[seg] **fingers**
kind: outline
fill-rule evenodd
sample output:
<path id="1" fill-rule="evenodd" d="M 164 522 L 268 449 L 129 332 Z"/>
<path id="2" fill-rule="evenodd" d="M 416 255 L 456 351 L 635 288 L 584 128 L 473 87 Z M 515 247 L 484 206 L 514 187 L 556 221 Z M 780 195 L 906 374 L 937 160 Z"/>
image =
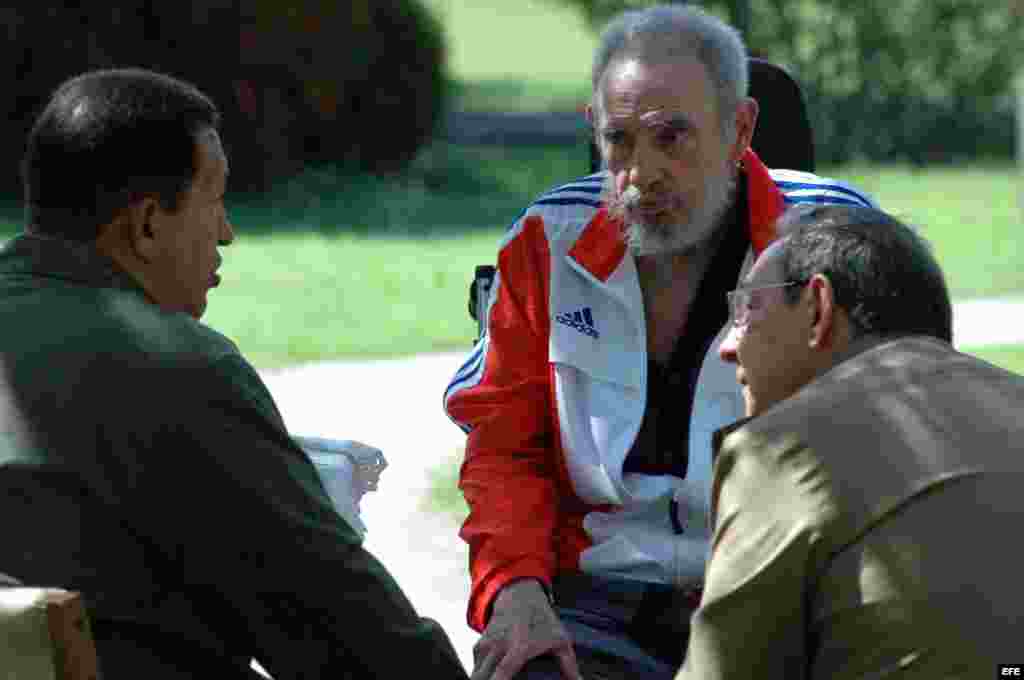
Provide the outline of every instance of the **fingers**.
<path id="1" fill-rule="evenodd" d="M 474 647 L 474 669 L 471 680 L 510 680 L 516 676 L 525 664 L 533 658 L 549 651 L 550 644 L 543 640 L 528 640 L 518 631 L 501 631 L 502 637 L 489 637 L 486 633 Z"/>
<path id="2" fill-rule="evenodd" d="M 541 589 L 530 581 L 516 582 L 514 589 L 507 587 L 496 606 L 483 635 L 474 647 L 474 669 L 471 680 L 512 680 L 530 660 L 548 653 L 553 654 L 567 680 L 576 680 L 580 677 L 570 637 Z"/>
<path id="3" fill-rule="evenodd" d="M 529 660 L 539 655 L 532 650 L 520 647 L 512 650 L 503 657 L 491 677 L 491 680 L 512 680 Z"/>
<path id="4" fill-rule="evenodd" d="M 556 657 L 564 677 L 568 680 L 583 680 L 583 676 L 579 670 L 578 665 L 572 645 L 570 644 L 564 648 L 555 652 Z"/>
<path id="5" fill-rule="evenodd" d="M 478 656 L 474 650 L 474 668 L 471 676 L 471 680 L 488 680 L 493 677 L 498 664 L 502 657 L 502 653 L 494 652 L 488 653 Z"/>
<path id="6" fill-rule="evenodd" d="M 553 654 L 566 680 L 582 680 L 571 641 L 567 637 L 542 639 L 517 644 L 506 641 L 502 644 L 492 644 L 474 648 L 475 667 L 471 680 L 513 680 L 529 661 L 546 654 Z"/>
<path id="7" fill-rule="evenodd" d="M 490 678 L 498 664 L 506 652 L 507 640 L 501 636 L 496 636 L 488 629 L 477 641 L 473 648 L 474 667 L 471 680 L 486 680 Z"/>

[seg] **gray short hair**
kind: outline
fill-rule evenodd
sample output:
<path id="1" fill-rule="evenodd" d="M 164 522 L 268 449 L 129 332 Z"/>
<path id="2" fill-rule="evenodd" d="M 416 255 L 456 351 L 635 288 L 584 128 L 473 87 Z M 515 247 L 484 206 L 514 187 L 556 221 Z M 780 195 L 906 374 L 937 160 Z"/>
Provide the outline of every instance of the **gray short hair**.
<path id="1" fill-rule="evenodd" d="M 683 58 L 694 57 L 704 65 L 717 95 L 717 109 L 724 132 L 729 129 L 727 124 L 748 92 L 749 72 L 746 48 L 738 31 L 717 17 L 695 7 L 680 5 L 660 5 L 626 12 L 612 21 L 603 31 L 594 58 L 592 70 L 593 102 L 595 110 L 600 111 L 599 93 L 605 72 L 614 60 L 633 57 L 651 64 L 668 63 Z"/>
<path id="2" fill-rule="evenodd" d="M 786 211 L 777 225 L 780 237 L 779 260 L 783 280 L 804 283 L 817 274 L 825 274 L 833 286 L 836 304 L 849 316 L 855 337 L 866 335 L 885 337 L 905 335 L 926 335 L 952 343 L 952 307 L 944 275 L 929 245 L 913 227 L 880 210 L 860 206 L 828 204 L 797 204 Z M 783 292 L 791 305 L 800 297 L 801 288 L 789 288 Z"/>

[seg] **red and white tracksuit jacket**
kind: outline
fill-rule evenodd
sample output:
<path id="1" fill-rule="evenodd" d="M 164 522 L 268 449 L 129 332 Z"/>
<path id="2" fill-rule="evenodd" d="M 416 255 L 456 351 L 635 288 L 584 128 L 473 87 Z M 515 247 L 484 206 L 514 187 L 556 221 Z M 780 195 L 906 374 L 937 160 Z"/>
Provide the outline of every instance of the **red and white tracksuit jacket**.
<path id="1" fill-rule="evenodd" d="M 527 209 L 506 234 L 498 254 L 497 271 L 489 297 L 487 330 L 447 388 L 444 405 L 450 417 L 469 435 L 459 482 L 471 511 L 459 534 L 470 545 L 471 590 L 467 621 L 475 630 L 484 629 L 493 597 L 508 581 L 530 576 L 550 585 L 556 572 L 579 571 L 689 587 L 702 582 L 710 535 L 708 522 L 711 470 L 711 433 L 745 415 L 734 367 L 719 360 L 716 350 L 725 330 L 712 344 L 701 365 L 689 430 L 689 462 L 685 480 L 671 475 L 622 474 L 623 463 L 637 435 L 645 411 L 647 359 L 644 308 L 634 259 L 627 256 L 619 225 L 608 217 L 599 199 L 604 174 L 598 173 L 545 194 Z M 794 171 L 769 171 L 750 150 L 745 158 L 751 246 L 740 277 L 746 274 L 754 258 L 775 236 L 773 223 L 788 202 L 873 203 L 844 183 Z M 669 509 L 673 500 L 686 530 L 676 535 Z"/>

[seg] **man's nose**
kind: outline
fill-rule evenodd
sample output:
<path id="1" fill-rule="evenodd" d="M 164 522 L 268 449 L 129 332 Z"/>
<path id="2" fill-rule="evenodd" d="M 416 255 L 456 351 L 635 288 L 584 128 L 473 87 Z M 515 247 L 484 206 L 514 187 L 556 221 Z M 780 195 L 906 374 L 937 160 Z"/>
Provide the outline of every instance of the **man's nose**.
<path id="1" fill-rule="evenodd" d="M 235 238 L 234 233 L 233 226 L 229 218 L 225 218 L 222 227 L 220 238 L 218 242 L 220 246 L 225 246 L 231 244 Z"/>
<path id="2" fill-rule="evenodd" d="M 661 167 L 657 152 L 648 145 L 642 141 L 638 141 L 634 146 L 629 169 L 629 184 L 636 187 L 642 191 L 649 189 L 660 177 Z"/>
<path id="3" fill-rule="evenodd" d="M 730 326 L 729 331 L 721 343 L 718 349 L 719 356 L 721 360 L 727 363 L 738 363 L 738 358 L 737 351 L 738 341 L 742 333 L 742 329 L 734 324 Z"/>

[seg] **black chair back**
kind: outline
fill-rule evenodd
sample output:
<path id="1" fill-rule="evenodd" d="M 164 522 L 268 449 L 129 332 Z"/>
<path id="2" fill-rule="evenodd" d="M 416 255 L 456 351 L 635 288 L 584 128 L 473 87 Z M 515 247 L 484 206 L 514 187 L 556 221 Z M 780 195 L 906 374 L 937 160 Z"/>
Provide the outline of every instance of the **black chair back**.
<path id="1" fill-rule="evenodd" d="M 815 158 L 813 136 L 802 92 L 799 86 L 789 73 L 777 65 L 761 59 L 751 58 L 750 63 L 750 84 L 749 95 L 759 102 L 759 113 L 751 147 L 767 167 L 815 172 Z"/>

